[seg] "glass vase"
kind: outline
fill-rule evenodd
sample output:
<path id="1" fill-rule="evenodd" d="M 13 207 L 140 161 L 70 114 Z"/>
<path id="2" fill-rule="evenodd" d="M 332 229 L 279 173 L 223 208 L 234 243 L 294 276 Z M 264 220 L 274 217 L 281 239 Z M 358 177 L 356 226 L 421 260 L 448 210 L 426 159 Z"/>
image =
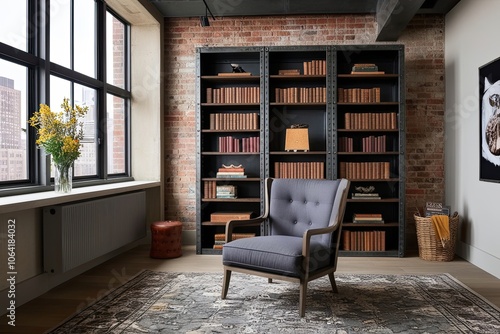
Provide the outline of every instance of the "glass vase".
<path id="1" fill-rule="evenodd" d="M 54 177 L 55 193 L 70 193 L 72 189 L 72 166 L 62 165 L 57 165 L 56 163 L 55 168 Z"/>

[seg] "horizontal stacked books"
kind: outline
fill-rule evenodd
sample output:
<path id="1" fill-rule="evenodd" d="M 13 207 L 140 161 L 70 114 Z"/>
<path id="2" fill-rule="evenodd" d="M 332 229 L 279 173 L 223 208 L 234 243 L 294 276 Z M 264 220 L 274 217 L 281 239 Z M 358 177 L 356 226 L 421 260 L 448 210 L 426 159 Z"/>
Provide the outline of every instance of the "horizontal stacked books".
<path id="1" fill-rule="evenodd" d="M 252 214 L 252 212 L 227 212 L 223 211 L 225 212 L 215 212 L 211 213 L 210 218 L 210 222 L 215 223 L 227 223 L 228 221 L 235 220 L 241 220 L 250 219 Z"/>
<path id="2" fill-rule="evenodd" d="M 212 130 L 258 130 L 259 126 L 258 113 L 214 113 L 210 115 L 210 122 L 209 129 Z"/>
<path id="3" fill-rule="evenodd" d="M 276 103 L 326 103 L 326 87 L 291 87 L 289 88 L 275 88 Z"/>
<path id="4" fill-rule="evenodd" d="M 384 223 L 383 219 L 382 214 L 378 213 L 356 213 L 354 214 L 353 215 L 353 223 Z"/>
<path id="5" fill-rule="evenodd" d="M 278 75 L 300 75 L 300 71 L 297 69 L 283 69 L 278 71 Z"/>
<path id="6" fill-rule="evenodd" d="M 370 136 L 361 138 L 361 150 L 358 152 L 386 152 L 386 135 L 380 136 Z M 354 139 L 350 137 L 339 137 L 339 152 L 354 152 Z"/>
<path id="7" fill-rule="evenodd" d="M 381 102 L 380 95 L 380 87 L 376 87 L 372 88 L 338 88 L 338 103 L 377 103 Z"/>
<path id="8" fill-rule="evenodd" d="M 215 234 L 214 237 L 214 244 L 213 249 L 222 249 L 224 244 L 225 244 L 225 234 Z M 255 233 L 233 233 L 232 236 L 232 240 L 235 240 L 245 238 L 255 237 Z"/>
<path id="9" fill-rule="evenodd" d="M 235 138 L 231 136 L 218 137 L 219 153 L 220 152 L 260 152 L 260 142 L 259 137 Z"/>
<path id="10" fill-rule="evenodd" d="M 324 162 L 275 162 L 274 166 L 275 168 L 275 178 L 296 178 L 319 179 L 324 179 Z"/>
<path id="11" fill-rule="evenodd" d="M 356 192 L 352 193 L 351 198 L 357 200 L 372 200 L 381 199 L 379 193 L 375 193 Z"/>
<path id="12" fill-rule="evenodd" d="M 250 76 L 253 74 L 249 72 L 222 72 L 217 74 L 219 75 L 217 76 L 224 76 L 237 77 L 246 76 Z"/>
<path id="13" fill-rule="evenodd" d="M 390 162 L 340 162 L 340 177 L 350 179 L 390 179 Z"/>
<path id="14" fill-rule="evenodd" d="M 313 61 L 304 62 L 303 65 L 303 69 L 304 75 L 326 75 L 326 61 L 324 60 L 311 60 Z"/>
<path id="15" fill-rule="evenodd" d="M 375 64 L 368 63 L 362 64 L 364 63 L 353 64 L 355 65 L 352 68 L 351 74 L 385 74 L 385 72 L 383 71 L 379 71 L 378 66 Z"/>
<path id="16" fill-rule="evenodd" d="M 210 88 L 210 87 L 206 89 L 206 95 L 207 103 L 244 103 L 242 104 L 260 103 L 260 87 L 257 86 L 253 87 L 232 87 L 214 88 Z"/>
<path id="17" fill-rule="evenodd" d="M 243 167 L 226 167 L 222 166 L 224 167 L 219 168 L 217 173 L 216 176 L 218 178 L 246 178 L 245 171 Z"/>
<path id="18" fill-rule="evenodd" d="M 217 185 L 216 188 L 216 198 L 220 198 L 231 199 L 237 198 L 237 187 L 234 185 Z"/>
<path id="19" fill-rule="evenodd" d="M 397 130 L 397 114 L 394 112 L 390 112 L 388 113 L 345 113 L 344 117 L 345 123 L 345 129 L 350 130 L 356 129 L 367 130 Z"/>
<path id="20" fill-rule="evenodd" d="M 450 206 L 445 206 L 441 203 L 431 202 L 426 202 L 425 215 L 425 217 L 429 217 L 435 215 L 445 215 L 449 216 L 450 214 Z"/>
<path id="21" fill-rule="evenodd" d="M 343 250 L 348 251 L 386 251 L 385 242 L 385 231 L 360 231 L 342 230 L 342 246 Z"/>

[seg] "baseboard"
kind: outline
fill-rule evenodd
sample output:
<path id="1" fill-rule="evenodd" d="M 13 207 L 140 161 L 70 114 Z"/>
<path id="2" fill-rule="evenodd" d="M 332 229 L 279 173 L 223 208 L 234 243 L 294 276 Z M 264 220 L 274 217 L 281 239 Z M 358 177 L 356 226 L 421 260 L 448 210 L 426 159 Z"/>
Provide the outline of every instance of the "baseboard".
<path id="1" fill-rule="evenodd" d="M 456 252 L 460 257 L 483 270 L 496 277 L 500 279 L 500 259 L 482 250 L 469 245 L 462 242 L 457 242 L 456 248 Z"/>

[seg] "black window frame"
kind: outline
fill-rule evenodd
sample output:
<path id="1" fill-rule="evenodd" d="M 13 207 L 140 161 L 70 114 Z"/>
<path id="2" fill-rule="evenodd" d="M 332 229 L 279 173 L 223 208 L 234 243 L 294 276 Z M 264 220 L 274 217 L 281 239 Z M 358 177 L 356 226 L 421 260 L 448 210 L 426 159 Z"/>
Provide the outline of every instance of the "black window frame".
<path id="1" fill-rule="evenodd" d="M 24 66 L 28 69 L 26 104 L 28 118 L 38 109 L 40 103 L 47 103 L 58 107 L 60 101 L 50 101 L 50 75 L 71 81 L 71 101 L 73 101 L 73 84 L 80 84 L 96 90 L 96 138 L 97 144 L 96 175 L 73 177 L 73 187 L 79 187 L 134 180 L 131 176 L 131 63 L 130 59 L 131 49 L 130 33 L 132 25 L 112 10 L 103 0 L 87 0 L 95 2 L 96 14 L 95 63 L 96 69 L 95 78 L 83 74 L 55 63 L 50 62 L 50 0 L 27 0 L 27 52 L 0 42 L 0 59 Z M 53 181 L 50 177 L 50 167 L 43 151 L 35 146 L 36 134 L 35 129 L 27 125 L 27 180 L 0 181 L 0 197 L 5 196 L 43 191 L 53 190 Z M 107 170 L 107 147 L 106 100 L 108 94 L 125 99 L 125 173 L 109 174 Z M 106 74 L 106 16 L 108 12 L 125 25 L 124 55 L 125 85 L 121 88 L 107 83 Z M 71 24 L 73 24 L 73 2 L 83 0 L 72 0 Z M 70 64 L 73 68 L 73 50 Z M 73 36 L 71 36 L 71 44 L 73 47 Z"/>

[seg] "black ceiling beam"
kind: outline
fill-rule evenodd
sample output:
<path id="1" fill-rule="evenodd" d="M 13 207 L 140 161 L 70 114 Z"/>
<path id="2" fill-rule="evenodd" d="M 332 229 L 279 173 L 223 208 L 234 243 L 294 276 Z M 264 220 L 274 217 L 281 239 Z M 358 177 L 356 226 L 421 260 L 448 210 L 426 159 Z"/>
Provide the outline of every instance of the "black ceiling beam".
<path id="1" fill-rule="evenodd" d="M 396 41 L 409 22 L 411 20 L 421 7 L 425 0 L 379 0 L 376 15 L 376 19 L 378 26 L 377 41 Z"/>

